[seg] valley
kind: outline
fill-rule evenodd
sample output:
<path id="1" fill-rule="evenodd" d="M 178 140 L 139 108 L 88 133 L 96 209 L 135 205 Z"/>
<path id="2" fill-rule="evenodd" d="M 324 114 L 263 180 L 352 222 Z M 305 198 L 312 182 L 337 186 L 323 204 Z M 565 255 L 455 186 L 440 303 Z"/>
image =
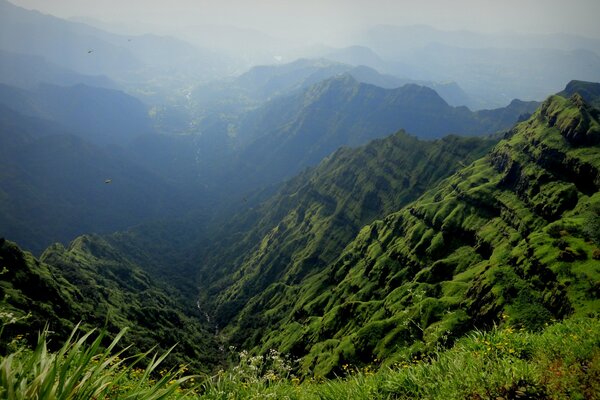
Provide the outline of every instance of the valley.
<path id="1" fill-rule="evenodd" d="M 0 371 L 0 398 L 25 398 L 292 398 L 296 399 L 381 398 L 571 398 L 594 399 L 600 389 L 600 330 L 600 58 L 599 39 L 567 34 L 480 33 L 420 26 L 376 25 L 348 36 L 344 45 L 302 45 L 255 31 L 212 26 L 110 29 L 99 20 L 61 17 L 0 0 Z M 242 37 L 258 41 L 241 50 Z M 222 34 L 212 43 L 200 34 Z"/>

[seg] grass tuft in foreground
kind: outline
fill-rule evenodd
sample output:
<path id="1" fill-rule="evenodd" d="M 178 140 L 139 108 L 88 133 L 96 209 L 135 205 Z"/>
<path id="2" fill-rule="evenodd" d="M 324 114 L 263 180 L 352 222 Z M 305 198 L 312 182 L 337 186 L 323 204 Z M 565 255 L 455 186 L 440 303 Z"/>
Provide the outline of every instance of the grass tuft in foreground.
<path id="1" fill-rule="evenodd" d="M 299 378 L 292 374 L 293 362 L 274 350 L 265 356 L 252 356 L 242 351 L 234 366 L 200 382 L 197 376 L 185 376 L 185 367 L 170 371 L 157 371 L 165 356 L 154 356 L 144 369 L 138 367 L 150 353 L 122 359 L 123 351 L 115 351 L 116 343 L 122 338 L 124 331 L 106 348 L 101 347 L 103 335 L 99 334 L 94 338 L 94 330 L 76 339 L 77 328 L 61 349 L 53 353 L 47 351 L 47 334 L 42 332 L 35 350 L 18 343 L 12 343 L 13 352 L 0 359 L 0 399 L 164 399 L 168 398 L 239 399 L 497 399 L 598 399 L 600 392 L 600 320 L 593 318 L 577 318 L 553 324 L 536 333 L 505 327 L 486 332 L 476 332 L 457 341 L 453 348 L 435 353 L 425 358 L 400 361 L 392 365 L 382 365 L 375 372 L 372 366 L 358 367 L 344 366 L 345 376 L 330 380 Z"/>
<path id="2" fill-rule="evenodd" d="M 183 394 L 182 385 L 194 377 L 182 377 L 184 369 L 160 373 L 156 370 L 168 353 L 151 357 L 145 369 L 137 367 L 146 360 L 151 351 L 131 357 L 121 358 L 126 350 L 116 351 L 115 347 L 126 331 L 121 331 L 107 348 L 102 347 L 104 336 L 102 332 L 95 336 L 93 330 L 77 338 L 78 327 L 76 327 L 69 338 L 57 352 L 48 352 L 48 330 L 40 333 L 37 345 L 34 349 L 28 349 L 22 344 L 12 343 L 16 350 L 0 359 L 0 398 L 9 400 L 42 399 L 80 399 L 84 400 L 117 398 L 122 399 L 164 399 L 176 394 Z"/>

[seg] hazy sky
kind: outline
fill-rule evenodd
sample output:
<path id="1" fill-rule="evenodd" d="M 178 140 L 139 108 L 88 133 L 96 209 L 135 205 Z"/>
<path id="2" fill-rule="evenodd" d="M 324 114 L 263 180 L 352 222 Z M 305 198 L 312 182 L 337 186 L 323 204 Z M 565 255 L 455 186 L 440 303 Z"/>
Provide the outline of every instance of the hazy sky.
<path id="1" fill-rule="evenodd" d="M 600 25 L 597 20 L 600 15 L 600 0 L 312 0 L 286 1 L 268 0 L 223 0 L 217 1 L 191 0 L 9 0 L 26 8 L 35 9 L 61 17 L 93 17 L 107 22 L 162 26 L 166 28 L 207 23 L 255 28 L 268 33 L 296 37 L 305 35 L 310 41 L 321 37 L 326 40 L 328 36 L 377 24 L 427 24 L 444 29 L 466 29 L 486 32 L 501 31 L 514 31 L 528 33 L 573 33 L 600 38 Z"/>

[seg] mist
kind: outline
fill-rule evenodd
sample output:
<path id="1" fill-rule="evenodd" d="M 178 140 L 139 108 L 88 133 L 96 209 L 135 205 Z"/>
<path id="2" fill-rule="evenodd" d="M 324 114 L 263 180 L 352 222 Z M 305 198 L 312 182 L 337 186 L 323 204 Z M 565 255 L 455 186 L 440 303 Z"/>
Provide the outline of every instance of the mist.
<path id="1" fill-rule="evenodd" d="M 568 3 L 560 0 L 540 1 L 524 1 L 511 0 L 500 2 L 485 0 L 461 0 L 450 3 L 440 0 L 416 3 L 411 1 L 352 1 L 330 0 L 325 2 L 313 0 L 295 3 L 275 1 L 205 1 L 179 0 L 168 2 L 135 0 L 126 2 L 111 0 L 103 2 L 70 0 L 57 2 L 38 0 L 14 0 L 15 4 L 65 18 L 92 18 L 116 26 L 127 27 L 132 32 L 151 31 L 156 33 L 177 32 L 188 27 L 209 24 L 258 30 L 267 34 L 308 44 L 313 43 L 349 45 L 348 39 L 363 30 L 376 25 L 428 25 L 445 30 L 470 30 L 489 33 L 514 32 L 541 34 L 566 33 L 600 38 L 600 28 L 595 17 L 600 14 L 600 4 L 593 0 L 577 0 Z"/>
<path id="2" fill-rule="evenodd" d="M 30 399 L 47 388 L 79 398 L 153 397 L 186 398 L 397 398 L 583 398 L 597 390 L 600 251 L 600 0 L 430 0 L 309 0 L 298 2 L 275 0 L 0 0 L 0 295 L 0 391 Z M 93 342 L 76 331 L 96 327 L 104 335 Z"/>

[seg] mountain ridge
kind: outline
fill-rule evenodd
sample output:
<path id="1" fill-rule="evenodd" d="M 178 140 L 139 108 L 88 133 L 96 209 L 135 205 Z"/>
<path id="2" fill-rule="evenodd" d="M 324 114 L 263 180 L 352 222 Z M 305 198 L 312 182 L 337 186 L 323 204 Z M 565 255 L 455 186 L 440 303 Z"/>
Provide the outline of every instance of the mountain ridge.
<path id="1" fill-rule="evenodd" d="M 359 364 L 369 362 L 366 356 L 390 361 L 411 354 L 419 354 L 446 337 L 452 339 L 475 327 L 485 328 L 502 321 L 504 314 L 516 326 L 539 327 L 551 318 L 561 318 L 572 313 L 584 314 L 598 309 L 598 296 L 587 295 L 598 272 L 598 239 L 592 232 L 600 220 L 598 202 L 599 174 L 596 142 L 572 140 L 585 134 L 595 137 L 600 128 L 597 117 L 588 113 L 580 97 L 551 96 L 529 120 L 521 123 L 485 157 L 466 167 L 427 192 L 414 203 L 362 229 L 336 260 L 319 272 L 297 283 L 277 280 L 248 300 L 225 330 L 233 339 L 260 352 L 275 347 L 302 357 L 302 370 L 319 375 L 336 374 L 343 363 Z M 222 310 L 227 310 L 231 297 L 221 297 Z M 576 273 L 588 275 L 589 280 L 574 279 Z M 394 342 L 405 349 L 398 354 L 394 352 Z"/>

